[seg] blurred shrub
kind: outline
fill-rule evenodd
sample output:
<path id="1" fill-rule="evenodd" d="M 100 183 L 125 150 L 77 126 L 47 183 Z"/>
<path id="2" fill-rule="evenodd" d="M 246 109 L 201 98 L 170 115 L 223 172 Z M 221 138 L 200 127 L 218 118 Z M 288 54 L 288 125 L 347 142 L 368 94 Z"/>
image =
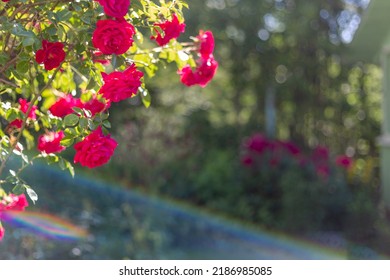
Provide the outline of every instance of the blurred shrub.
<path id="1" fill-rule="evenodd" d="M 254 213 L 253 221 L 269 226 L 293 231 L 316 230 L 322 229 L 331 230 L 340 230 L 345 221 L 350 193 L 345 180 L 339 169 L 332 164 L 328 148 L 319 145 L 308 155 L 302 152 L 298 146 L 291 142 L 268 139 L 260 134 L 256 134 L 244 141 L 241 162 L 245 166 L 243 187 L 247 189 L 245 191 L 258 199 L 249 201 Z"/>
<path id="2" fill-rule="evenodd" d="M 259 133 L 242 140 L 240 133 L 244 133 L 245 128 L 239 130 L 235 127 L 226 125 L 221 127 L 213 126 L 210 122 L 209 111 L 203 109 L 200 100 L 199 107 L 173 115 L 170 108 L 155 110 L 150 107 L 145 117 L 124 123 L 118 131 L 117 137 L 126 139 L 121 143 L 128 143 L 118 148 L 119 154 L 108 167 L 95 172 L 103 173 L 105 178 L 109 178 L 146 191 L 182 200 L 222 214 L 271 228 L 297 232 L 323 230 L 344 231 L 348 227 L 366 227 L 360 225 L 361 217 L 366 217 L 366 225 L 372 228 L 377 204 L 375 191 L 363 194 L 369 186 L 376 191 L 376 160 L 370 158 L 353 160 L 345 155 L 333 155 L 327 146 L 316 146 L 315 148 L 301 147 L 290 141 L 281 141 L 267 138 Z"/>

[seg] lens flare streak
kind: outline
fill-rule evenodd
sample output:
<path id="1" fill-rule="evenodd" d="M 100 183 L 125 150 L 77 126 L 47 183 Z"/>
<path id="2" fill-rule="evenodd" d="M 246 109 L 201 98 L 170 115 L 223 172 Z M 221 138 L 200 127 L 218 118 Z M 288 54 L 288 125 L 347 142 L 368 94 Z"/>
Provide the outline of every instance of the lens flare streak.
<path id="1" fill-rule="evenodd" d="M 20 227 L 32 232 L 38 235 L 48 238 L 52 239 L 71 240 L 76 240 L 86 238 L 88 234 L 87 231 L 82 228 L 76 226 L 68 221 L 53 215 L 45 213 L 35 212 L 30 212 L 26 211 L 24 212 L 8 211 L 2 214 L 2 220 L 7 223 L 16 227 Z"/>

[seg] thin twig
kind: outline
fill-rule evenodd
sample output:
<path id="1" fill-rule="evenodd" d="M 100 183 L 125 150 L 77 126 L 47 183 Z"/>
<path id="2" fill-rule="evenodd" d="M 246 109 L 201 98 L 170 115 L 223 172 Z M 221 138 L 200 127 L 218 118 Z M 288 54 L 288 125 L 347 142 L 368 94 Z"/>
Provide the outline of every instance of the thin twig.
<path id="1" fill-rule="evenodd" d="M 17 88 L 20 87 L 15 84 L 11 82 L 4 79 L 0 78 L 0 83 L 6 84 L 13 87 Z"/>

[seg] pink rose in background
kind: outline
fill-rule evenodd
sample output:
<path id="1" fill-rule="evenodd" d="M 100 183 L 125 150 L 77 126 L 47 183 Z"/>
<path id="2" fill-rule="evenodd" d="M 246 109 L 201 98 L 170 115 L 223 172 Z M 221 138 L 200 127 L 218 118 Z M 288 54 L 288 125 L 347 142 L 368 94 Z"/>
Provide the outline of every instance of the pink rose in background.
<path id="1" fill-rule="evenodd" d="M 185 30 L 185 23 L 180 23 L 175 13 L 172 16 L 172 20 L 167 20 L 163 22 L 159 23 L 155 23 L 154 26 L 160 27 L 159 28 L 155 28 L 156 36 L 151 36 L 151 39 L 155 39 L 159 46 L 163 46 L 167 44 L 171 39 L 175 39 L 179 37 L 181 32 L 182 34 Z"/>
<path id="2" fill-rule="evenodd" d="M 83 166 L 94 168 L 102 165 L 108 162 L 113 154 L 115 149 L 117 146 L 117 142 L 113 139 L 109 135 L 105 136 L 102 131 L 102 127 L 100 127 L 94 131 L 82 140 L 74 145 L 76 152 L 74 159 L 74 163 L 79 163 Z"/>
<path id="3" fill-rule="evenodd" d="M 98 0 L 98 1 L 103 8 L 106 15 L 117 18 L 123 18 L 127 13 L 129 9 L 130 4 L 130 0 Z"/>
<path id="4" fill-rule="evenodd" d="M 73 109 L 74 107 L 83 108 L 83 105 L 80 99 L 76 98 L 75 98 L 70 94 L 68 94 L 64 97 L 62 97 L 55 102 L 49 109 L 49 110 L 52 114 L 53 115 L 62 118 L 69 114 L 74 113 Z"/>
<path id="5" fill-rule="evenodd" d="M 43 40 L 42 43 L 42 49 L 39 49 L 36 53 L 36 62 L 40 64 L 43 63 L 46 70 L 51 70 L 55 68 L 59 67 L 65 58 L 66 54 L 64 50 L 63 49 L 64 45 L 60 42 L 48 42 L 47 40 Z"/>
<path id="6" fill-rule="evenodd" d="M 244 143 L 245 148 L 249 150 L 250 151 L 257 152 L 255 153 L 261 154 L 271 146 L 270 140 L 269 140 L 261 134 L 260 133 L 256 133 L 251 137 Z"/>
<path id="7" fill-rule="evenodd" d="M 281 142 L 281 144 L 290 154 L 294 156 L 298 156 L 300 153 L 301 152 L 298 146 L 292 142 L 290 141 L 283 141 L 285 142 Z"/>
<path id="8" fill-rule="evenodd" d="M 112 102 L 118 102 L 127 98 L 129 98 L 137 94 L 138 89 L 142 83 L 140 80 L 143 76 L 142 72 L 137 70 L 135 64 L 133 64 L 123 72 L 116 71 L 109 73 L 111 74 L 102 73 L 104 83 L 99 91 L 103 96 L 106 99 Z"/>
<path id="9" fill-rule="evenodd" d="M 30 102 L 26 102 L 28 101 L 20 97 L 19 101 L 20 109 L 24 114 L 26 114 L 30 105 Z M 31 110 L 29 113 L 28 118 L 32 120 L 36 120 L 36 114 L 37 106 L 35 105 L 33 105 Z M 11 126 L 18 128 L 21 128 L 22 126 L 23 120 L 19 119 L 16 119 L 10 123 L 10 127 Z"/>
<path id="10" fill-rule="evenodd" d="M 329 150 L 328 148 L 324 146 L 318 145 L 314 150 L 312 154 L 312 157 L 314 161 L 320 161 L 322 160 L 327 161 L 329 158 Z"/>
<path id="11" fill-rule="evenodd" d="M 116 54 L 118 55 L 123 54 L 132 46 L 133 42 L 133 37 L 135 33 L 135 30 L 133 26 L 124 20 L 114 20 L 109 19 L 105 20 L 98 20 L 96 29 L 93 33 L 92 38 L 92 42 L 94 47 L 98 49 L 104 54 L 108 55 L 112 54 Z"/>
<path id="12" fill-rule="evenodd" d="M 348 169 L 351 167 L 353 162 L 351 158 L 345 155 L 341 155 L 337 156 L 337 157 L 335 161 L 337 165 L 343 168 Z"/>
<path id="13" fill-rule="evenodd" d="M 60 142 L 64 137 L 65 136 L 63 131 L 58 131 L 60 132 L 47 132 L 46 134 L 38 136 L 38 146 L 37 146 L 39 151 L 48 153 L 57 153 L 62 151 L 66 149 L 66 147 L 61 145 Z"/>
<path id="14" fill-rule="evenodd" d="M 207 59 L 209 56 L 213 54 L 215 44 L 214 41 L 214 37 L 212 32 L 210 31 L 205 31 L 205 33 L 202 29 L 199 34 L 196 38 L 198 39 L 200 45 L 199 46 L 199 52 L 201 56 L 202 57 Z"/>
<path id="15" fill-rule="evenodd" d="M 241 157 L 241 163 L 245 166 L 249 167 L 253 165 L 254 161 L 253 157 L 249 155 L 245 155 Z"/>

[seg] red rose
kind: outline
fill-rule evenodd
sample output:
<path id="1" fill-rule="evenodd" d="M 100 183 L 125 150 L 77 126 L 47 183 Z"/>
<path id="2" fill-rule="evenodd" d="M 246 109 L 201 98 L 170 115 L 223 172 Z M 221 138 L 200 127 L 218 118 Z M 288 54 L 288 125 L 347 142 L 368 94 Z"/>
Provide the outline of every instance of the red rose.
<path id="1" fill-rule="evenodd" d="M 202 58 L 200 60 L 200 65 L 196 70 L 195 74 L 197 75 L 198 83 L 201 87 L 205 87 L 211 80 L 214 76 L 216 72 L 218 66 L 218 62 L 214 59 L 212 55 L 210 57 L 206 59 Z"/>
<path id="2" fill-rule="evenodd" d="M 97 27 L 94 32 L 92 38 L 92 42 L 94 47 L 99 49 L 102 53 L 107 55 L 114 54 L 118 55 L 123 54 L 132 46 L 133 42 L 133 36 L 135 32 L 134 26 L 123 20 L 120 21 L 116 20 L 99 20 L 97 23 Z"/>
<path id="3" fill-rule="evenodd" d="M 83 108 L 83 105 L 80 100 L 81 99 L 75 98 L 71 95 L 69 94 L 57 100 L 49 109 L 49 110 L 52 114 L 53 115 L 62 118 L 74 112 L 73 109 L 74 107 Z"/>
<path id="4" fill-rule="evenodd" d="M 102 165 L 108 162 L 113 154 L 115 149 L 118 143 L 108 135 L 106 137 L 102 132 L 101 126 L 94 131 L 82 140 L 74 145 L 76 152 L 74 159 L 74 163 L 79 163 L 83 166 L 86 166 L 90 168 L 94 168 Z"/>
<path id="5" fill-rule="evenodd" d="M 102 73 L 104 83 L 99 92 L 108 100 L 114 102 L 118 102 L 127 98 L 129 98 L 137 94 L 138 89 L 142 84 L 140 80 L 143 76 L 142 72 L 137 70 L 135 64 L 133 64 L 123 72 L 116 71 L 109 73 L 111 74 Z"/>
<path id="6" fill-rule="evenodd" d="M 188 86 L 192 86 L 197 84 L 197 79 L 191 67 L 191 66 L 188 65 L 179 70 L 178 73 L 181 77 L 181 81 L 184 85 Z"/>
<path id="7" fill-rule="evenodd" d="M 60 142 L 64 137 L 65 136 L 63 131 L 58 131 L 60 132 L 49 132 L 43 135 L 39 136 L 38 141 L 38 147 L 37 147 L 39 151 L 48 153 L 55 153 L 63 151 L 66 147 L 61 145 Z"/>
<path id="8" fill-rule="evenodd" d="M 161 23 L 156 23 L 153 25 L 159 27 L 159 29 L 155 28 L 156 36 L 151 36 L 151 39 L 154 39 L 161 46 L 166 45 L 171 39 L 175 39 L 179 37 L 181 33 L 185 31 L 185 24 L 179 22 L 177 17 L 175 13 L 172 16 L 172 20 L 170 21 L 167 20 Z M 163 31 L 163 33 L 160 32 Z"/>
<path id="9" fill-rule="evenodd" d="M 19 101 L 20 109 L 24 114 L 26 114 L 30 105 L 30 102 L 26 102 L 28 101 L 20 97 Z M 37 106 L 35 105 L 34 104 L 30 112 L 29 113 L 28 118 L 32 120 L 36 120 L 36 114 Z M 10 123 L 10 127 L 11 126 L 18 128 L 21 128 L 22 126 L 23 120 L 19 119 L 16 119 Z"/>
<path id="10" fill-rule="evenodd" d="M 104 111 L 109 108 L 111 104 L 110 101 L 104 102 L 99 100 L 95 97 L 94 97 L 87 102 L 83 104 L 83 108 L 90 111 L 92 115 L 93 116 L 94 116 L 98 113 L 100 113 Z"/>
<path id="11" fill-rule="evenodd" d="M 60 42 L 49 42 L 43 39 L 42 44 L 42 49 L 39 49 L 36 53 L 36 62 L 40 64 L 43 63 L 46 70 L 51 70 L 55 68 L 59 67 L 65 58 L 66 54 L 64 50 L 63 49 L 64 45 Z"/>
<path id="12" fill-rule="evenodd" d="M 2 201 L 0 201 L 0 213 L 3 211 L 24 211 L 24 209 L 28 206 L 28 202 L 24 194 L 18 195 L 10 194 L 9 196 L 5 197 L 4 196 Z"/>
<path id="13" fill-rule="evenodd" d="M 127 13 L 129 9 L 130 4 L 130 0 L 98 0 L 98 1 L 103 7 L 105 14 L 112 17 L 119 18 L 123 18 Z"/>
<path id="14" fill-rule="evenodd" d="M 211 80 L 214 76 L 218 67 L 218 63 L 211 54 L 208 59 L 202 58 L 197 61 L 198 65 L 194 73 L 189 65 L 186 66 L 178 72 L 181 77 L 181 81 L 185 86 L 199 85 L 204 88 Z"/>
<path id="15" fill-rule="evenodd" d="M 205 32 L 201 30 L 197 38 L 200 44 L 199 48 L 199 52 L 202 58 L 208 58 L 213 53 L 215 44 L 213 35 L 211 31 L 205 31 Z"/>

